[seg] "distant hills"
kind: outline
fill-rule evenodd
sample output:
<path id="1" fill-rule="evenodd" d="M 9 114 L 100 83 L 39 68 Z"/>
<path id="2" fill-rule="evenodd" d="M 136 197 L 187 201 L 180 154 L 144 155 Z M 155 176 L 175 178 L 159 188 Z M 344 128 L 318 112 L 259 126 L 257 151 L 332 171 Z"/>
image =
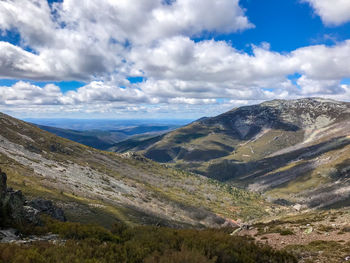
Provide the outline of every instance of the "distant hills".
<path id="1" fill-rule="evenodd" d="M 263 193 L 272 200 L 309 207 L 340 207 L 350 205 L 350 103 L 318 98 L 308 98 L 296 100 L 274 100 L 257 105 L 241 107 L 212 118 L 204 118 L 162 136 L 137 142 L 133 140 L 126 140 L 113 146 L 112 150 L 121 152 L 136 151 L 155 161 L 168 164 L 172 166 L 201 174 L 211 178 L 230 183 L 236 186 Z"/>
<path id="2" fill-rule="evenodd" d="M 66 129 L 43 125 L 36 125 L 40 128 L 64 138 L 101 150 L 106 150 L 110 148 L 115 144 L 126 139 L 131 138 L 138 140 L 140 139 L 144 139 L 173 130 L 181 126 L 176 125 L 146 125 L 132 126 L 122 127 L 118 129 L 108 130 L 97 129 L 91 130 L 78 130 Z"/>

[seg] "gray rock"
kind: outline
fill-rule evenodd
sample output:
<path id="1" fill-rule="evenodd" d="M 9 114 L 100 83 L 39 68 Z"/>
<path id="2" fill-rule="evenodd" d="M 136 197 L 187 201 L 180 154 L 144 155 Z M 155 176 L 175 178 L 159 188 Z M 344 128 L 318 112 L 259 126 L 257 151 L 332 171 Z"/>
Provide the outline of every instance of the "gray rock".
<path id="1" fill-rule="evenodd" d="M 0 230 L 0 242 L 3 243 L 10 243 L 21 239 L 21 238 L 18 231 L 16 229 L 10 228 L 8 229 Z"/>
<path id="2" fill-rule="evenodd" d="M 25 215 L 25 219 L 29 222 L 35 225 L 37 225 L 41 224 L 40 217 L 39 218 L 40 212 L 40 211 L 30 206 L 24 205 L 26 206 L 23 206 L 24 211 Z"/>
<path id="3" fill-rule="evenodd" d="M 40 199 L 35 199 L 29 202 L 28 201 L 28 205 L 42 213 L 46 214 L 60 221 L 65 222 L 66 220 L 66 218 L 62 209 L 55 206 L 52 202 L 52 201 Z"/>
<path id="4" fill-rule="evenodd" d="M 47 234 L 42 236 L 34 236 L 36 235 L 28 236 L 26 237 L 21 235 L 18 230 L 11 228 L 7 228 L 9 229 L 0 229 L 0 243 L 4 243 L 23 244 L 30 244 L 34 242 L 43 241 L 44 241 L 56 244 L 59 243 L 63 243 L 66 241 L 59 238 L 59 235 L 50 233 Z"/>
<path id="5" fill-rule="evenodd" d="M 8 189 L 5 196 L 3 200 L 3 207 L 5 208 L 6 214 L 7 219 L 11 220 L 16 223 L 19 224 L 23 223 L 24 217 L 24 211 L 23 207 L 25 201 L 21 191 L 13 191 L 12 189 Z"/>

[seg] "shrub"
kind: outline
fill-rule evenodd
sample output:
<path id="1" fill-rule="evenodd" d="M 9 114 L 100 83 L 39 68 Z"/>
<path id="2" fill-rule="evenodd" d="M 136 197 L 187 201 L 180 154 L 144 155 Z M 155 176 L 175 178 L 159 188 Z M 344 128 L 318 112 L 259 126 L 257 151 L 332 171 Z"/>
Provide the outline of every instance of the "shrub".
<path id="1" fill-rule="evenodd" d="M 350 232 L 350 225 L 348 225 L 342 228 L 342 232 Z"/>
<path id="2" fill-rule="evenodd" d="M 63 262 L 99 262 L 154 263 L 177 262 L 200 263 L 258 262 L 297 262 L 293 256 L 284 251 L 277 251 L 266 245 L 259 245 L 249 238 L 229 235 L 225 229 L 206 229 L 202 230 L 188 229 L 176 229 L 147 226 L 130 227 L 119 223 L 115 225 L 111 231 L 95 225 L 85 225 L 77 223 L 64 223 L 46 219 L 46 225 L 32 230 L 37 233 L 53 232 L 68 240 L 63 244 L 54 244 L 46 242 L 37 242 L 30 245 L 0 244 L 0 262 L 21 262 L 25 263 L 36 262 L 54 263 Z"/>
<path id="3" fill-rule="evenodd" d="M 285 228 L 281 229 L 280 230 L 279 228 L 278 233 L 283 236 L 288 235 L 294 235 L 294 234 L 293 230 Z"/>

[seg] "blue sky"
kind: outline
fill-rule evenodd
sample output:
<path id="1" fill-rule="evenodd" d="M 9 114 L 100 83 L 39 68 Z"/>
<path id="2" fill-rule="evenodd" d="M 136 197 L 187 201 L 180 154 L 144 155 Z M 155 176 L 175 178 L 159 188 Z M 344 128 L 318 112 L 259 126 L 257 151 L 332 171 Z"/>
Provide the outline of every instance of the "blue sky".
<path id="1" fill-rule="evenodd" d="M 277 98 L 282 99 L 318 96 L 341 100 L 350 100 L 350 1 L 335 0 L 331 2 L 326 0 L 217 0 L 177 0 L 166 3 L 161 0 L 136 1 L 132 2 L 88 1 L 83 4 L 77 0 L 52 1 L 42 0 L 25 1 L 0 1 L 0 107 L 0 111 L 20 117 L 127 118 L 197 118 L 203 116 L 212 116 L 238 106 L 252 104 Z"/>
<path id="2" fill-rule="evenodd" d="M 271 44 L 271 49 L 280 52 L 289 52 L 301 47 L 317 44 L 335 45 L 334 41 L 342 41 L 350 38 L 350 23 L 345 23 L 344 25 L 336 27 L 333 26 L 329 27 L 324 25 L 320 17 L 314 14 L 314 11 L 309 4 L 293 0 L 266 0 L 262 1 L 256 0 L 245 0 L 240 2 L 243 7 L 247 10 L 246 14 L 252 23 L 256 25 L 254 29 L 245 31 L 240 34 L 232 34 L 220 37 L 217 39 L 231 40 L 238 49 L 245 49 L 246 44 L 253 44 L 258 45 L 262 42 L 267 42 Z M 329 39 L 325 36 L 330 36 L 334 39 Z"/>

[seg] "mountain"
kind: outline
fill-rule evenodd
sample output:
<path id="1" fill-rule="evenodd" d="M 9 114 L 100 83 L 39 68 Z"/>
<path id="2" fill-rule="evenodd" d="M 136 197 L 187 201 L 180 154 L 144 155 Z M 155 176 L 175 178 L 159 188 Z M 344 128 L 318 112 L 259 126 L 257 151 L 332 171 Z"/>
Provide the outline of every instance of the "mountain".
<path id="1" fill-rule="evenodd" d="M 36 124 L 41 129 L 50 132 L 64 138 L 98 149 L 103 150 L 113 147 L 113 145 L 126 139 L 131 138 L 138 141 L 138 140 L 147 138 L 167 132 L 179 127 L 178 125 L 142 125 L 126 127 L 120 127 L 119 129 L 107 130 L 101 130 L 97 129 L 91 130 L 78 130 L 66 129 L 55 127 Z"/>
<path id="2" fill-rule="evenodd" d="M 350 205 L 350 103 L 318 98 L 307 98 L 295 100 L 275 100 L 255 105 L 237 108 L 215 117 L 202 119 L 184 127 L 157 138 L 151 144 L 142 142 L 127 147 L 127 141 L 123 142 L 123 148 L 115 144 L 114 149 L 121 151 L 131 151 L 136 150 L 153 160 L 200 174 L 244 188 L 264 193 L 270 200 L 309 207 L 340 207 Z"/>
<path id="3" fill-rule="evenodd" d="M 120 154 L 100 151 L 68 140 L 42 130 L 34 125 L 16 119 L 0 113 L 0 167 L 7 175 L 9 187 L 22 191 L 28 199 L 42 198 L 52 200 L 58 207 L 62 208 L 68 220 L 73 221 L 95 223 L 109 227 L 114 221 L 121 221 L 130 225 L 145 224 L 172 226 L 219 226 L 229 223 L 232 219 L 251 220 L 279 209 L 277 205 L 271 205 L 262 199 L 259 195 L 235 188 L 191 173 L 173 169 L 149 160 L 137 154 Z"/>

